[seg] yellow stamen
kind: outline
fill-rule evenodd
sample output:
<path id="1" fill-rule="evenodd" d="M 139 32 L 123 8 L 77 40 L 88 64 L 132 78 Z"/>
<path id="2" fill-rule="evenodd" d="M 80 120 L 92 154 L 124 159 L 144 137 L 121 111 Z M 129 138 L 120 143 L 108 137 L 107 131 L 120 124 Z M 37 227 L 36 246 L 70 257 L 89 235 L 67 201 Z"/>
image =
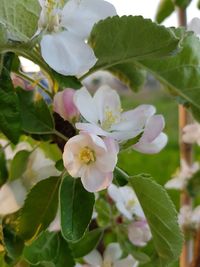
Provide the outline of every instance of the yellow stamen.
<path id="1" fill-rule="evenodd" d="M 91 149 L 89 147 L 85 147 L 81 149 L 79 153 L 79 157 L 80 161 L 88 165 L 89 164 L 93 162 L 95 162 L 96 158 L 95 157 L 95 152 Z"/>

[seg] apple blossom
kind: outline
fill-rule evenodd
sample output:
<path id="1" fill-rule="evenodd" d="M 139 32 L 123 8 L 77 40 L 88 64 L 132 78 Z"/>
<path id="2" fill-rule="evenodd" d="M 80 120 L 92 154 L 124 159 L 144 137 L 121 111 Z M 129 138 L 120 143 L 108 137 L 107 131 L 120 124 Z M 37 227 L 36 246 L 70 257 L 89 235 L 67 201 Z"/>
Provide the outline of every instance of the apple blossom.
<path id="1" fill-rule="evenodd" d="M 61 173 L 54 167 L 55 163 L 51 160 L 46 157 L 41 149 L 37 148 L 31 154 L 28 161 L 27 167 L 21 178 L 16 180 L 5 183 L 0 189 L 0 215 L 8 214 L 17 211 L 23 204 L 27 193 L 30 189 L 34 185 L 41 180 L 47 178 L 51 176 L 57 176 Z"/>
<path id="2" fill-rule="evenodd" d="M 84 257 L 85 262 L 89 265 L 84 265 L 82 266 L 93 267 L 136 267 L 138 266 L 138 262 L 130 255 L 123 259 L 120 259 L 122 255 L 122 252 L 120 247 L 119 244 L 115 243 L 110 243 L 104 252 L 103 256 L 96 250 L 94 250 L 90 253 Z"/>
<path id="3" fill-rule="evenodd" d="M 141 247 L 145 246 L 148 242 L 149 241 L 150 241 L 152 237 L 150 229 L 146 220 L 147 219 L 141 219 L 139 220 L 133 221 L 128 227 L 128 237 L 131 243 L 137 246 Z"/>
<path id="4" fill-rule="evenodd" d="M 167 135 L 162 132 L 163 129 L 165 125 L 165 123 L 164 119 L 162 115 L 154 115 L 147 119 L 145 126 L 144 131 L 141 137 L 138 142 L 134 145 L 133 144 L 133 149 L 139 152 L 147 154 L 154 154 L 159 152 L 164 148 L 167 143 L 168 137 L 167 139 Z"/>
<path id="5" fill-rule="evenodd" d="M 191 144 L 196 143 L 200 146 L 200 124 L 198 123 L 194 123 L 192 124 L 186 125 L 183 130 L 183 133 L 182 137 L 184 142 L 187 143 Z"/>
<path id="6" fill-rule="evenodd" d="M 53 105 L 54 111 L 60 115 L 64 120 L 72 121 L 79 117 L 79 112 L 74 103 L 73 99 L 75 91 L 76 90 L 70 89 L 72 88 L 68 88 L 58 93 L 54 96 Z"/>
<path id="7" fill-rule="evenodd" d="M 182 190 L 186 188 L 188 182 L 192 177 L 199 169 L 199 163 L 196 162 L 191 165 L 193 166 L 189 166 L 185 161 L 186 160 L 181 160 L 181 168 L 178 174 L 176 175 L 170 180 L 165 184 L 165 188 L 169 189 L 173 189 Z"/>
<path id="8" fill-rule="evenodd" d="M 39 21 L 39 29 L 43 34 L 41 41 L 41 52 L 42 56 L 49 66 L 58 72 L 64 75 L 81 75 L 88 71 L 96 62 L 97 60 L 91 47 L 87 44 L 86 40 L 90 33 L 94 24 L 100 20 L 110 16 L 116 15 L 115 8 L 108 2 L 101 0 L 70 0 L 62 7 L 61 1 L 39 0 L 42 9 Z"/>
<path id="9" fill-rule="evenodd" d="M 121 214 L 127 218 L 127 219 L 132 220 L 133 218 L 133 216 L 138 216 L 136 217 L 144 218 L 145 216 L 137 198 L 132 188 L 128 186 L 118 187 L 116 185 L 112 184 L 108 187 L 108 193 L 111 198 L 116 204 L 117 209 L 121 212 Z"/>
<path id="10" fill-rule="evenodd" d="M 93 134 L 82 133 L 69 139 L 64 148 L 63 159 L 64 165 L 67 170 L 72 177 L 76 178 L 80 177 L 83 185 L 86 190 L 90 192 L 96 192 L 104 189 L 108 187 L 112 181 L 113 177 L 113 171 L 117 162 L 118 147 L 116 143 L 110 138 L 101 139 L 101 138 Z"/>
<path id="11" fill-rule="evenodd" d="M 120 142 L 133 138 L 137 136 L 143 132 L 147 121 L 155 112 L 155 108 L 150 105 L 141 105 L 134 109 L 126 112 L 122 112 L 122 110 L 119 96 L 116 91 L 107 86 L 101 86 L 92 97 L 85 87 L 82 88 L 75 93 L 74 100 L 75 104 L 87 123 L 76 123 L 76 126 L 79 130 L 93 133 L 94 134 L 102 136 L 108 136 L 113 138 Z M 155 134 L 158 133 L 153 131 L 151 135 L 147 129 L 147 131 L 150 136 L 150 140 L 146 140 L 150 143 L 155 141 L 157 146 L 162 147 L 157 144 L 158 142 L 154 140 L 156 138 Z M 155 122 L 157 125 L 157 121 Z M 146 137 L 142 139 L 146 139 Z"/>

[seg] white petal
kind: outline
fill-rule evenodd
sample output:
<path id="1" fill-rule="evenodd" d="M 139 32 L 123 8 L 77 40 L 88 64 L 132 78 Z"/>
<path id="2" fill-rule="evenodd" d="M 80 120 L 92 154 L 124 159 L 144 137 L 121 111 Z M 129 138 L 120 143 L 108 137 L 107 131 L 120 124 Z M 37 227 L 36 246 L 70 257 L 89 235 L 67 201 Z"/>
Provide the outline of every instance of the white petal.
<path id="1" fill-rule="evenodd" d="M 120 120 L 121 108 L 121 104 L 119 96 L 116 91 L 112 89 L 108 86 L 101 86 L 96 92 L 94 96 L 94 102 L 97 108 L 98 112 L 98 116 L 100 120 L 101 124 L 106 118 L 106 111 L 111 111 L 113 115 L 119 118 Z"/>
<path id="2" fill-rule="evenodd" d="M 118 202 L 122 202 L 123 200 L 120 193 L 119 194 L 119 190 L 118 188 L 115 184 L 111 184 L 108 188 L 108 193 L 110 197 L 111 197 L 113 201 Z"/>
<path id="3" fill-rule="evenodd" d="M 102 136 L 106 136 L 109 134 L 106 131 L 102 130 L 103 129 L 98 126 L 98 125 L 90 123 L 76 123 L 75 126 L 78 130 L 89 133 Z"/>
<path id="4" fill-rule="evenodd" d="M 142 153 L 149 154 L 153 154 L 158 153 L 164 148 L 167 143 L 168 139 L 167 135 L 163 133 L 159 133 L 161 134 L 152 142 L 150 143 L 144 143 L 139 141 L 138 143 L 133 146 L 134 150 L 135 150 Z"/>
<path id="5" fill-rule="evenodd" d="M 25 188 L 22 184 L 21 180 L 18 179 L 12 182 L 8 183 L 7 183 L 2 186 L 0 190 L 0 215 L 4 215 L 12 213 L 20 209 L 23 204 L 27 193 Z"/>
<path id="6" fill-rule="evenodd" d="M 93 266 L 97 267 L 95 266 L 101 266 L 102 264 L 102 257 L 100 253 L 96 250 L 93 250 L 93 251 L 89 253 L 89 254 L 84 257 L 85 262 L 89 264 L 93 267 Z"/>
<path id="7" fill-rule="evenodd" d="M 81 75 L 88 71 L 96 62 L 96 58 L 92 49 L 82 40 L 71 32 L 64 31 L 62 32 L 48 34 L 43 36 L 41 42 L 41 50 L 42 56 L 48 65 L 53 69 L 59 73 L 66 75 Z"/>
<path id="8" fill-rule="evenodd" d="M 142 141 L 150 143 L 156 138 L 157 138 L 162 131 L 165 125 L 165 123 L 164 119 L 162 115 L 155 115 L 151 117 L 150 117 L 145 127 L 144 133 L 141 138 Z"/>
<path id="9" fill-rule="evenodd" d="M 116 262 L 115 262 L 113 267 L 126 267 L 124 266 L 129 267 L 135 267 L 139 266 L 139 262 L 136 261 L 133 257 L 129 255 L 129 256 L 124 259 L 120 260 L 119 260 Z"/>
<path id="10" fill-rule="evenodd" d="M 195 19 L 194 17 L 188 25 L 188 30 L 191 31 L 195 32 L 199 37 L 200 35 L 200 19 L 196 17 Z"/>
<path id="11" fill-rule="evenodd" d="M 98 115 L 96 107 L 94 103 L 93 99 L 87 89 L 83 87 L 75 93 L 74 98 L 74 102 L 77 108 L 83 117 L 89 122 L 93 123 L 97 123 L 98 121 Z"/>
<path id="12" fill-rule="evenodd" d="M 92 0 L 69 0 L 65 6 L 63 10 L 61 23 L 67 30 L 72 31 L 83 38 L 87 38 L 89 35 L 91 31 L 94 24 L 100 20 L 105 18 L 109 16 L 113 16 L 117 14 L 114 7 L 109 3 L 105 1 L 100 0 L 96 1 Z"/>
<path id="13" fill-rule="evenodd" d="M 122 142 L 133 138 L 139 135 L 143 130 L 139 129 L 141 130 L 131 131 L 115 131 L 107 134 L 107 136 L 109 136 L 114 139 L 120 142 Z"/>
<path id="14" fill-rule="evenodd" d="M 118 243 L 110 243 L 107 247 L 105 251 L 103 257 L 104 255 L 104 260 L 108 260 L 109 261 L 114 262 L 121 257 L 122 253 L 122 251 Z"/>
<path id="15" fill-rule="evenodd" d="M 116 205 L 116 206 L 122 215 L 126 217 L 128 220 L 132 220 L 133 218 L 133 213 L 132 213 L 126 208 L 125 203 L 121 202 L 117 202 Z"/>
<path id="16" fill-rule="evenodd" d="M 176 177 L 176 178 L 171 179 L 165 184 L 165 188 L 168 189 L 173 189 L 180 190 L 184 189 L 187 183 L 186 179 L 181 179 Z"/>
<path id="17" fill-rule="evenodd" d="M 97 169 L 94 164 L 94 166 L 92 166 L 88 167 L 84 174 L 81 178 L 82 183 L 85 189 L 90 192 L 97 192 L 105 189 L 111 184 L 113 177 L 112 173 L 105 173 Z"/>

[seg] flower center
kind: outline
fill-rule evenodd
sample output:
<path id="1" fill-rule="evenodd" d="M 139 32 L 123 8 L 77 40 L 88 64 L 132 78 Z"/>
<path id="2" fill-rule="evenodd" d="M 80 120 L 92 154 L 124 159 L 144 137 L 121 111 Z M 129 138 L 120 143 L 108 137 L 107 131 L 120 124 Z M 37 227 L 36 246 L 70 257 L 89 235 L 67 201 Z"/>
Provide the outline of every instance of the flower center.
<path id="1" fill-rule="evenodd" d="M 104 260 L 102 267 L 112 267 L 113 265 L 111 261 L 109 260 Z"/>
<path id="2" fill-rule="evenodd" d="M 120 120 L 120 116 L 116 114 L 113 114 L 115 113 L 111 110 L 107 108 L 106 109 L 104 114 L 105 118 L 104 121 L 102 123 L 102 128 L 106 130 L 107 130 L 115 123 L 119 122 Z"/>
<path id="3" fill-rule="evenodd" d="M 134 200 L 134 199 L 130 200 L 126 203 L 126 206 L 127 210 L 131 210 L 136 203 Z"/>
<path id="4" fill-rule="evenodd" d="M 80 161 L 87 165 L 93 162 L 95 162 L 96 158 L 95 156 L 95 152 L 93 150 L 86 146 L 87 147 L 82 148 L 79 153 L 79 157 Z"/>

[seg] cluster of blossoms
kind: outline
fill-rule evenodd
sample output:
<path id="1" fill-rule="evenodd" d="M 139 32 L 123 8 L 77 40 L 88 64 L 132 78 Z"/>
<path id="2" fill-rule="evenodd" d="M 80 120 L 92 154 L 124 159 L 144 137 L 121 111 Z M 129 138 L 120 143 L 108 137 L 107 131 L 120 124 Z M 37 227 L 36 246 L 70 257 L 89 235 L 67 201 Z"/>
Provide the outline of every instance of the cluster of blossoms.
<path id="1" fill-rule="evenodd" d="M 149 154 L 157 153 L 167 144 L 167 137 L 162 131 L 164 127 L 164 118 L 160 115 L 155 115 L 155 108 L 150 105 L 141 105 L 134 109 L 126 112 L 122 111 L 120 99 L 116 91 L 106 86 L 101 86 L 92 97 L 85 87 L 73 93 L 71 89 L 66 89 L 55 96 L 54 101 L 54 109 L 63 119 L 73 121 L 80 121 L 75 123 L 75 127 L 80 131 L 79 134 L 69 139 L 64 148 L 63 157 L 64 165 L 69 174 L 75 178 L 81 178 L 82 183 L 86 190 L 90 192 L 96 192 L 108 188 L 113 179 L 113 172 L 117 163 L 118 154 L 120 150 L 129 140 L 133 140 L 132 148 L 137 151 Z"/>

